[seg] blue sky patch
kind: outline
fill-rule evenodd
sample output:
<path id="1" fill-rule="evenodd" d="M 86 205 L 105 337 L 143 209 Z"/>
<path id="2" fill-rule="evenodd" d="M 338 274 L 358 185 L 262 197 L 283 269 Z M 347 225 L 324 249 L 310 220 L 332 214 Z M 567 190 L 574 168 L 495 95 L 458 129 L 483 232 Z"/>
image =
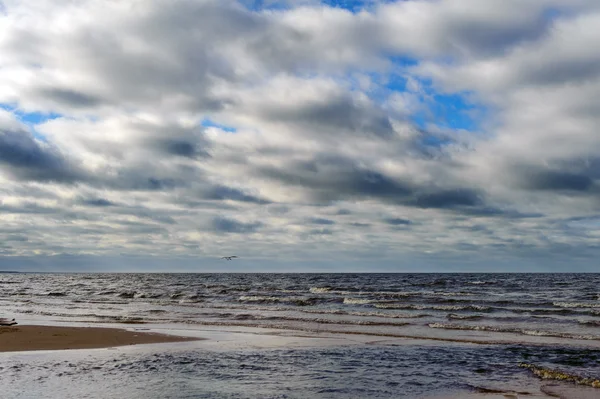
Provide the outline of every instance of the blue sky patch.
<path id="1" fill-rule="evenodd" d="M 379 4 L 392 2 L 395 0 L 322 0 L 320 4 L 328 7 L 344 9 L 354 13 L 364 10 L 371 10 Z M 264 10 L 283 10 L 292 8 L 295 3 L 284 0 L 239 0 L 239 2 L 250 10 L 258 12 Z M 309 1 L 307 4 L 311 4 Z"/>
<path id="2" fill-rule="evenodd" d="M 208 118 L 206 118 L 201 121 L 200 125 L 206 128 L 209 127 L 214 127 L 230 133 L 234 133 L 238 131 L 237 130 L 236 128 L 217 123 Z"/>
<path id="3" fill-rule="evenodd" d="M 0 108 L 10 112 L 20 121 L 27 125 L 32 126 L 40 124 L 50 120 L 56 119 L 62 117 L 63 115 L 57 113 L 49 112 L 27 112 L 20 110 L 15 106 L 10 104 L 0 104 Z"/>
<path id="4" fill-rule="evenodd" d="M 432 125 L 447 129 L 460 130 L 476 131 L 480 129 L 480 122 L 486 111 L 486 107 L 481 104 L 475 103 L 472 98 L 472 93 L 468 92 L 448 93 L 441 93 L 435 90 L 430 81 L 423 79 L 418 80 L 422 90 L 422 93 L 413 93 L 420 96 L 425 109 L 416 113 L 411 116 L 411 120 L 419 127 L 424 129 Z M 401 84 L 392 84 L 388 86 L 392 91 L 405 91 L 401 88 Z"/>
<path id="5" fill-rule="evenodd" d="M 57 113 L 52 112 L 48 113 L 37 112 L 29 113 L 18 111 L 15 112 L 15 114 L 22 122 L 28 125 L 37 125 L 45 122 L 51 120 L 56 119 L 62 117 L 62 115 Z"/>

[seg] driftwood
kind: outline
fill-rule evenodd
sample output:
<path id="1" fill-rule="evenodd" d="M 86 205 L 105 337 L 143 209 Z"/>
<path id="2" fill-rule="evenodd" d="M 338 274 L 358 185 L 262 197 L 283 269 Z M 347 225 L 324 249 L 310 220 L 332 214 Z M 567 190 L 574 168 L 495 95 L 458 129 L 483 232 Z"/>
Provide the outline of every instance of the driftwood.
<path id="1" fill-rule="evenodd" d="M 15 320 L 15 319 L 0 318 L 0 326 L 10 326 L 18 324 Z"/>

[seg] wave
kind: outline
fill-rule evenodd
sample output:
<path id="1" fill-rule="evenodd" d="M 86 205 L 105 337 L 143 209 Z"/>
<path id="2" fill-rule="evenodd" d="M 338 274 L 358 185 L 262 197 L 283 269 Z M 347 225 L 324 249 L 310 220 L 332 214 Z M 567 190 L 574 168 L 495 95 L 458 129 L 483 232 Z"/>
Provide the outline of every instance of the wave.
<path id="1" fill-rule="evenodd" d="M 460 292 L 433 292 L 428 294 L 428 295 L 437 296 L 473 296 L 477 294 L 463 291 L 458 291 Z"/>
<path id="2" fill-rule="evenodd" d="M 600 320 L 589 320 L 587 321 L 579 321 L 579 323 L 586 326 L 595 327 L 600 327 Z"/>
<path id="3" fill-rule="evenodd" d="M 485 316 L 479 315 L 464 315 L 452 314 L 448 314 L 447 317 L 449 319 L 468 320 L 474 320 L 483 318 Z"/>
<path id="4" fill-rule="evenodd" d="M 401 314 L 395 313 L 373 312 L 357 312 L 353 311 L 333 310 L 310 310 L 306 309 L 300 310 L 292 309 L 301 313 L 318 314 L 348 315 L 350 316 L 367 317 L 391 318 L 396 319 L 415 318 L 419 318 L 431 316 L 432 315 L 426 314 Z"/>
<path id="5" fill-rule="evenodd" d="M 325 298 L 311 297 L 308 298 L 304 297 L 286 297 L 264 296 L 259 296 L 255 295 L 253 296 L 240 296 L 238 300 L 242 302 L 265 303 L 288 303 L 293 304 L 297 306 L 310 306 L 315 305 L 319 301 Z"/>
<path id="6" fill-rule="evenodd" d="M 365 330 L 360 331 L 344 330 L 325 330 L 308 326 L 292 326 L 279 324 L 247 323 L 242 323 L 234 321 L 183 320 L 182 323 L 196 325 L 225 326 L 238 326 L 264 328 L 299 331 L 314 333 L 320 333 L 327 332 L 346 335 L 365 335 L 369 336 L 424 340 L 444 342 L 450 342 L 465 343 L 481 345 L 493 345 L 504 344 L 507 342 L 487 339 L 470 339 L 451 337 L 447 337 L 425 336 L 421 334 L 407 334 L 384 331 L 376 330 L 371 331 Z"/>
<path id="7" fill-rule="evenodd" d="M 74 303 L 79 303 L 100 304 L 113 304 L 126 305 L 130 303 L 127 301 L 107 300 L 99 300 L 101 299 L 93 300 L 87 300 L 75 299 L 71 301 Z"/>
<path id="8" fill-rule="evenodd" d="M 324 286 L 326 287 L 311 287 L 309 290 L 309 292 L 314 293 L 327 293 L 332 292 L 333 288 L 334 287 L 328 286 Z"/>
<path id="9" fill-rule="evenodd" d="M 600 380 L 592 377 L 586 377 L 556 369 L 552 369 L 538 366 L 526 363 L 519 363 L 519 367 L 528 369 L 535 375 L 542 379 L 548 379 L 555 380 L 572 382 L 579 385 L 589 386 L 595 388 L 600 388 Z"/>
<path id="10" fill-rule="evenodd" d="M 128 316 L 112 315 L 108 315 L 92 313 L 68 313 L 52 312 L 44 311 L 24 310 L 19 313 L 34 314 L 44 316 L 54 317 L 69 318 L 93 318 L 101 320 L 105 322 L 140 324 L 148 322 L 156 322 L 160 320 L 149 319 L 145 319 L 141 317 Z"/>
<path id="11" fill-rule="evenodd" d="M 369 299 L 353 298 L 347 298 L 347 297 L 343 299 L 343 303 L 346 304 L 356 304 L 354 305 L 368 304 L 373 302 L 374 301 Z"/>
<path id="12" fill-rule="evenodd" d="M 547 331 L 525 329 L 510 327 L 484 326 L 486 325 L 477 326 L 437 323 L 431 323 L 427 325 L 431 328 L 435 328 L 451 330 L 485 331 L 507 333 L 514 333 L 533 336 L 541 336 L 587 340 L 600 340 L 599 336 L 582 335 L 567 333 Z"/>
<path id="13" fill-rule="evenodd" d="M 468 284 L 477 285 L 491 285 L 496 283 L 496 281 L 490 281 L 474 280 L 476 281 L 472 281 L 468 282 Z"/>
<path id="14" fill-rule="evenodd" d="M 254 320 L 258 321 L 262 320 L 269 321 L 287 321 L 291 322 L 314 323 L 320 324 L 343 325 L 375 326 L 404 326 L 410 324 L 405 322 L 374 321 L 368 320 L 339 320 L 319 318 L 308 318 L 288 316 L 271 316 L 251 314 L 239 314 L 234 316 L 234 320 Z"/>
<path id="15" fill-rule="evenodd" d="M 136 294 L 135 292 L 134 298 L 139 299 L 157 299 L 162 298 L 165 296 L 163 294 L 155 293 L 149 293 L 141 292 L 137 292 Z M 173 299 L 177 299 L 172 296 L 171 297 Z"/>
<path id="16" fill-rule="evenodd" d="M 430 310 L 453 311 L 469 310 L 474 311 L 488 311 L 492 309 L 486 306 L 476 305 L 425 305 L 405 304 L 383 303 L 378 303 L 373 306 L 382 309 L 392 309 L 415 310 Z"/>
<path id="17" fill-rule="evenodd" d="M 111 290 L 104 290 L 106 291 L 101 291 L 96 293 L 96 295 L 113 295 L 118 293 L 117 291 Z"/>
<path id="18" fill-rule="evenodd" d="M 592 303 L 570 302 L 554 302 L 553 305 L 556 306 L 564 308 L 600 308 L 600 303 Z"/>

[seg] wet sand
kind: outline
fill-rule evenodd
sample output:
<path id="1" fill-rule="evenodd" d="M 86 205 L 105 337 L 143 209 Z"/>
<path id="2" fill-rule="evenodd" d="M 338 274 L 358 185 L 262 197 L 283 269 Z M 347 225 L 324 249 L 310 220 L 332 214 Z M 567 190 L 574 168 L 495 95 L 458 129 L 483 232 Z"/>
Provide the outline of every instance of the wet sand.
<path id="1" fill-rule="evenodd" d="M 0 327 L 0 352 L 44 350 L 90 349 L 142 344 L 177 342 L 197 340 L 202 338 L 184 337 L 146 332 L 130 331 L 124 329 L 112 328 L 81 327 L 42 326 L 36 325 L 27 325 L 23 326 Z"/>

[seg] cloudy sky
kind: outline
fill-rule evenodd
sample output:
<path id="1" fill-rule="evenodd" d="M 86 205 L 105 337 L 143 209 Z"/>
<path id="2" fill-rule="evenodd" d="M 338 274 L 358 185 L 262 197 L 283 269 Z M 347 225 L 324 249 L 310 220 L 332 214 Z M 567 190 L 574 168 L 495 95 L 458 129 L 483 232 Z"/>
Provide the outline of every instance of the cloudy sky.
<path id="1" fill-rule="evenodd" d="M 11 270 L 334 271 L 595 271 L 600 253 L 600 59 L 600 2 L 596 0 L 413 0 L 397 1 L 105 0 L 0 0 L 0 269 Z M 237 262 L 218 261 L 218 257 L 233 254 L 243 257 Z"/>

